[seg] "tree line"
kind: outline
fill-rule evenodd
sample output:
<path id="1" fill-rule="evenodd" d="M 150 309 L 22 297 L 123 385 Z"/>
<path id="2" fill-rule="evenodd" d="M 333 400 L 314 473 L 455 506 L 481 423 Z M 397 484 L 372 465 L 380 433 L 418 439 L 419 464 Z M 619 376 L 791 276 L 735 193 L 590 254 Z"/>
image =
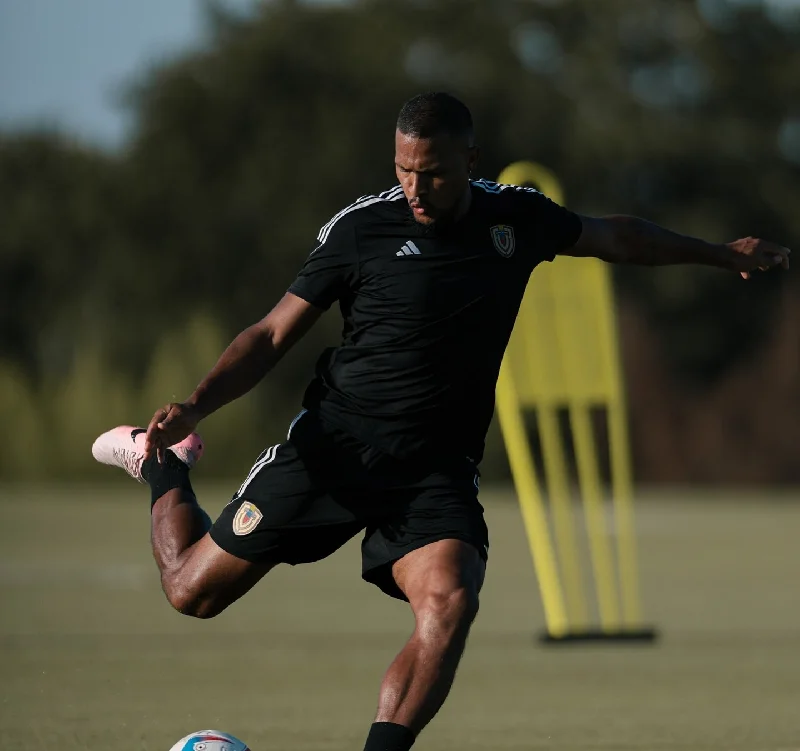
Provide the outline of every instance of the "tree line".
<path id="1" fill-rule="evenodd" d="M 358 196 L 393 186 L 392 138 L 396 114 L 404 100 L 422 90 L 447 89 L 465 100 L 472 110 L 483 154 L 479 175 L 493 180 L 510 161 L 533 158 L 559 175 L 570 207 L 585 214 L 627 213 L 718 242 L 752 234 L 800 246 L 800 119 L 800 23 L 791 15 L 776 17 L 757 5 L 732 4 L 714 15 L 694 0 L 527 2 L 520 0 L 361 0 L 343 7 L 284 2 L 265 3 L 241 17 L 209 5 L 207 41 L 201 47 L 139 73 L 125 91 L 134 126 L 124 148 L 110 153 L 51 130 L 0 134 L 0 416 L 9 433 L 35 442 L 57 433 L 62 459 L 44 469 L 21 447 L 0 458 L 0 475 L 6 478 L 91 476 L 90 437 L 114 421 L 142 423 L 161 402 L 186 396 L 234 333 L 264 315 L 288 287 L 327 219 Z M 637 477 L 652 482 L 797 482 L 800 472 L 794 447 L 800 444 L 800 288 L 797 272 L 766 275 L 748 283 L 720 270 L 678 267 L 664 269 L 614 269 Z M 254 394 L 208 422 L 208 474 L 240 476 L 266 443 L 278 441 L 299 400 L 321 346 L 337 339 L 340 323 L 331 312 Z M 484 473 L 489 479 L 508 476 L 498 432 L 493 429 Z"/>

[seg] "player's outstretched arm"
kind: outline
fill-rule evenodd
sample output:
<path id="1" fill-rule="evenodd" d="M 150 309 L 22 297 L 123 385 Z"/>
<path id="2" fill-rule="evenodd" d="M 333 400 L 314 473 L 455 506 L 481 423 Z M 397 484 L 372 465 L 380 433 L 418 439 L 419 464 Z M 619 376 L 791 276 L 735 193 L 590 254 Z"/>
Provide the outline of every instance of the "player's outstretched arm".
<path id="1" fill-rule="evenodd" d="M 166 448 L 182 440 L 195 429 L 200 420 L 254 388 L 285 354 L 317 321 L 323 311 L 291 293 L 287 293 L 265 318 L 241 332 L 224 351 L 214 367 L 185 402 L 169 404 L 157 411 L 148 426 L 145 443 L 145 456 L 149 457 L 157 452 L 160 460 Z"/>
<path id="2" fill-rule="evenodd" d="M 648 265 L 694 264 L 715 266 L 735 271 L 747 279 L 754 270 L 766 270 L 777 267 L 789 268 L 789 250 L 774 243 L 751 237 L 739 239 L 729 243 L 717 244 L 673 232 L 645 220 L 629 216 L 612 216 L 593 218 L 582 216 L 582 234 L 575 245 L 563 251 L 563 255 L 596 257 L 609 262 Z"/>

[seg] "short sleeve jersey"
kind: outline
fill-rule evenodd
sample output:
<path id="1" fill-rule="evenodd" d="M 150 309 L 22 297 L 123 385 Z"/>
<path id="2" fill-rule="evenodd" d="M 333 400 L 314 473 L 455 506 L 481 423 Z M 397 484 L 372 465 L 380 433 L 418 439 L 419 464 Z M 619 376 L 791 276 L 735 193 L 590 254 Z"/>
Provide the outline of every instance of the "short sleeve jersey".
<path id="1" fill-rule="evenodd" d="M 465 455 L 477 462 L 482 458 L 486 433 L 494 411 L 495 388 L 500 366 L 532 270 L 577 242 L 581 232 L 581 218 L 532 189 L 478 180 L 469 183 L 473 201 L 465 217 L 445 228 L 428 228 L 416 222 L 400 186 L 379 195 L 363 197 L 337 214 L 321 229 L 316 246 L 288 291 L 324 310 L 338 301 L 344 323 L 341 345 L 324 351 L 317 364 L 316 374 L 304 397 L 304 406 L 319 413 L 323 419 L 374 447 L 399 458 Z"/>

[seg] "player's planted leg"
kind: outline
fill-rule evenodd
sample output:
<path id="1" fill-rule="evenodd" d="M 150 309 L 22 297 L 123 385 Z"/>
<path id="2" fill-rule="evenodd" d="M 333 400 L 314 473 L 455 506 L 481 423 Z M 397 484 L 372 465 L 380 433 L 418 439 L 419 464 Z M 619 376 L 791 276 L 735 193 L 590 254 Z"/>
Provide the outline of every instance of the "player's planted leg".
<path id="1" fill-rule="evenodd" d="M 408 751 L 417 735 L 437 713 L 449 693 L 463 652 L 471 625 L 478 612 L 478 595 L 483 582 L 485 566 L 476 549 L 466 543 L 455 540 L 443 540 L 424 547 L 407 555 L 394 565 L 393 573 L 396 581 L 408 598 L 416 619 L 415 631 L 386 673 L 381 688 L 377 715 L 366 744 L 365 751 Z"/>

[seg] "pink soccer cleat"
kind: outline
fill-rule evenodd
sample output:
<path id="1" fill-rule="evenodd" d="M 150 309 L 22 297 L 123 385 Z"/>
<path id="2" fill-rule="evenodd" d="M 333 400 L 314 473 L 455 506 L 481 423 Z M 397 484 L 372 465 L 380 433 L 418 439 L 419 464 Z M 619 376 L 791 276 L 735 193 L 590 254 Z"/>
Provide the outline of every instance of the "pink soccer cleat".
<path id="1" fill-rule="evenodd" d="M 95 441 L 92 447 L 93 457 L 101 463 L 122 468 L 132 477 L 140 483 L 145 483 L 141 470 L 144 459 L 144 441 L 146 430 L 132 426 L 119 426 L 100 435 Z M 168 449 L 191 469 L 196 465 L 204 451 L 203 441 L 197 433 L 192 433 L 186 438 Z"/>

